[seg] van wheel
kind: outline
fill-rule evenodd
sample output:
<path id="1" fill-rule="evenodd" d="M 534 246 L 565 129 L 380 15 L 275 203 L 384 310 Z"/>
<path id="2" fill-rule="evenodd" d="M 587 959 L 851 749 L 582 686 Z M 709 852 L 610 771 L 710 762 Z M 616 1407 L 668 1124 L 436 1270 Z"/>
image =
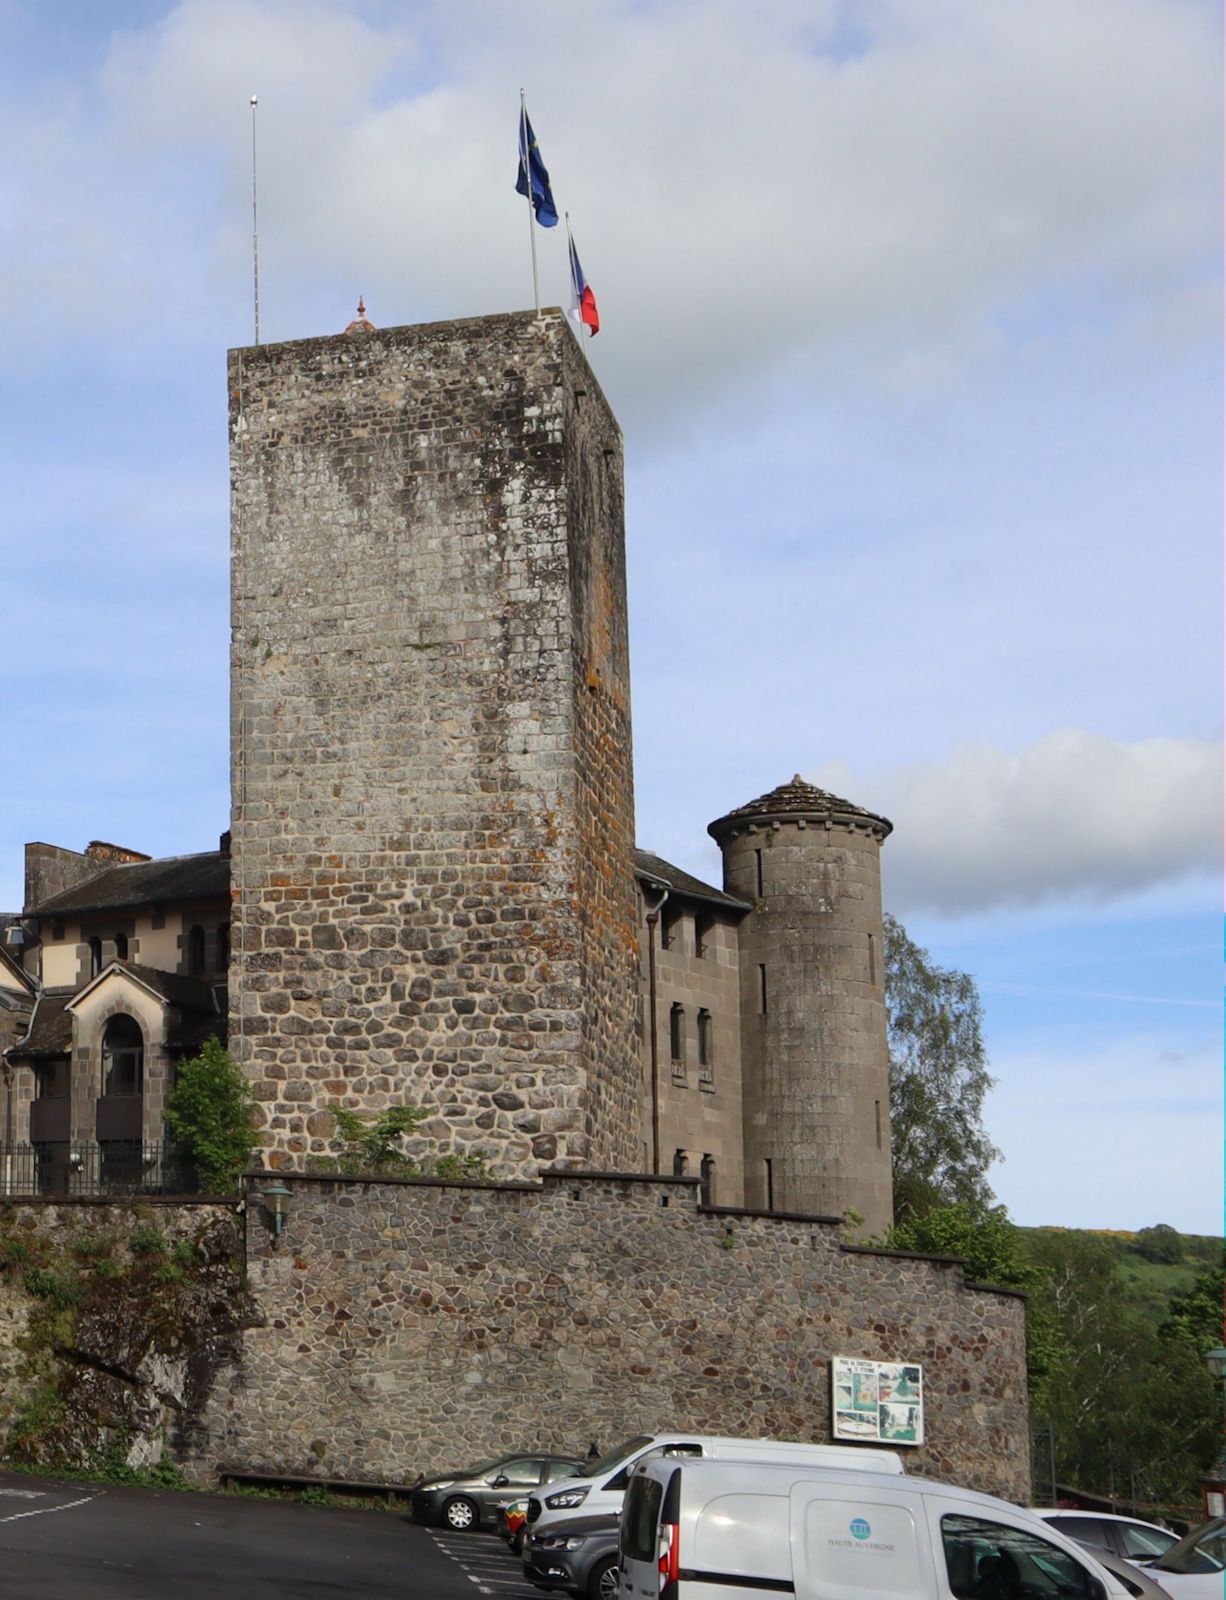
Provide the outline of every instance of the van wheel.
<path id="1" fill-rule="evenodd" d="M 473 1501 L 463 1496 L 458 1496 L 447 1501 L 443 1509 L 442 1518 L 445 1525 L 454 1531 L 468 1531 L 476 1525 L 477 1517 L 477 1508 Z"/>
<path id="2" fill-rule="evenodd" d="M 619 1572 L 617 1558 L 610 1555 L 594 1567 L 589 1577 L 587 1592 L 588 1600 L 616 1600 L 619 1590 Z"/>

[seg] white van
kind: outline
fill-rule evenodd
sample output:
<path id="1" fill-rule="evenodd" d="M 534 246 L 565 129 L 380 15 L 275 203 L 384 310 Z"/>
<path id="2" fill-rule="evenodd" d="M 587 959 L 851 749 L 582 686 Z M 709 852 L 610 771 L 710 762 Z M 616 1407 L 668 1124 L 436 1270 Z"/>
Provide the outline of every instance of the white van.
<path id="1" fill-rule="evenodd" d="M 529 1500 L 527 1514 L 529 1536 L 555 1531 L 564 1519 L 620 1512 L 630 1473 L 639 1461 L 657 1457 L 703 1458 L 708 1457 L 750 1461 L 792 1461 L 817 1466 L 846 1466 L 869 1472 L 901 1474 L 905 1468 L 897 1451 L 871 1447 L 744 1439 L 679 1432 L 674 1434 L 636 1435 L 595 1462 L 587 1464 L 577 1476 L 555 1483 Z"/>
<path id="2" fill-rule="evenodd" d="M 777 1463 L 718 1460 L 679 1461 L 659 1458 L 641 1462 L 632 1473 L 620 1523 L 620 1600 L 744 1600 L 788 1594 L 806 1600 L 1129 1600 L 1127 1589 L 1096 1563 L 1091 1553 L 1055 1531 L 1030 1512 L 993 1497 L 914 1477 Z"/>

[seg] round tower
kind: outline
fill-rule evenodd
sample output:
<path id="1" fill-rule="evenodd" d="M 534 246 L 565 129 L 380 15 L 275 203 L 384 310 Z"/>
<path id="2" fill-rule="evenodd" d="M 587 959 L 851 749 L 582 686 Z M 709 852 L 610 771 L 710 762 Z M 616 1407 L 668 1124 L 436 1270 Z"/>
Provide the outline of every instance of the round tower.
<path id="1" fill-rule="evenodd" d="M 889 1085 L 879 853 L 892 825 L 885 820 L 798 777 L 711 823 L 708 830 L 723 851 L 725 890 L 753 905 L 739 930 L 742 1041 L 745 1202 L 748 1207 L 829 1215 L 858 1212 L 866 1235 L 880 1234 L 892 1221 Z"/>

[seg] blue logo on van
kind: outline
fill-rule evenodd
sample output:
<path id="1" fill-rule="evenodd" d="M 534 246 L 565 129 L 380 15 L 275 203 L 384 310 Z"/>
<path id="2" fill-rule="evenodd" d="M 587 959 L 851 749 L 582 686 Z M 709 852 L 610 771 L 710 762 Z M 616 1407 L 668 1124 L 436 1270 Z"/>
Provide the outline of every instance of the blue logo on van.
<path id="1" fill-rule="evenodd" d="M 863 1518 L 854 1518 L 849 1525 L 849 1530 L 857 1540 L 864 1540 L 869 1538 L 871 1533 L 871 1527 L 868 1521 Z"/>

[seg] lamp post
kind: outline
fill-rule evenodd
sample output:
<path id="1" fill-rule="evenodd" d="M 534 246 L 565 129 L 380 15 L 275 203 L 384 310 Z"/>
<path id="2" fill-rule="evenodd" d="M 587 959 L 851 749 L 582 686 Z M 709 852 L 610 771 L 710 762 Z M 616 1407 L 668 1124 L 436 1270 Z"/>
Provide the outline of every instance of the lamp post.
<path id="1" fill-rule="evenodd" d="M 1224 1416 L 1222 1439 L 1216 1458 L 1208 1473 L 1201 1478 L 1204 1510 L 1207 1518 L 1222 1516 L 1226 1511 L 1226 1416 Z M 1226 1347 L 1220 1346 L 1205 1353 L 1204 1360 L 1212 1376 L 1219 1381 L 1226 1379 Z"/>
<path id="2" fill-rule="evenodd" d="M 279 1182 L 270 1183 L 262 1192 L 261 1197 L 265 1208 L 273 1220 L 274 1246 L 279 1240 L 291 1205 L 292 1192 L 287 1186 Z"/>

